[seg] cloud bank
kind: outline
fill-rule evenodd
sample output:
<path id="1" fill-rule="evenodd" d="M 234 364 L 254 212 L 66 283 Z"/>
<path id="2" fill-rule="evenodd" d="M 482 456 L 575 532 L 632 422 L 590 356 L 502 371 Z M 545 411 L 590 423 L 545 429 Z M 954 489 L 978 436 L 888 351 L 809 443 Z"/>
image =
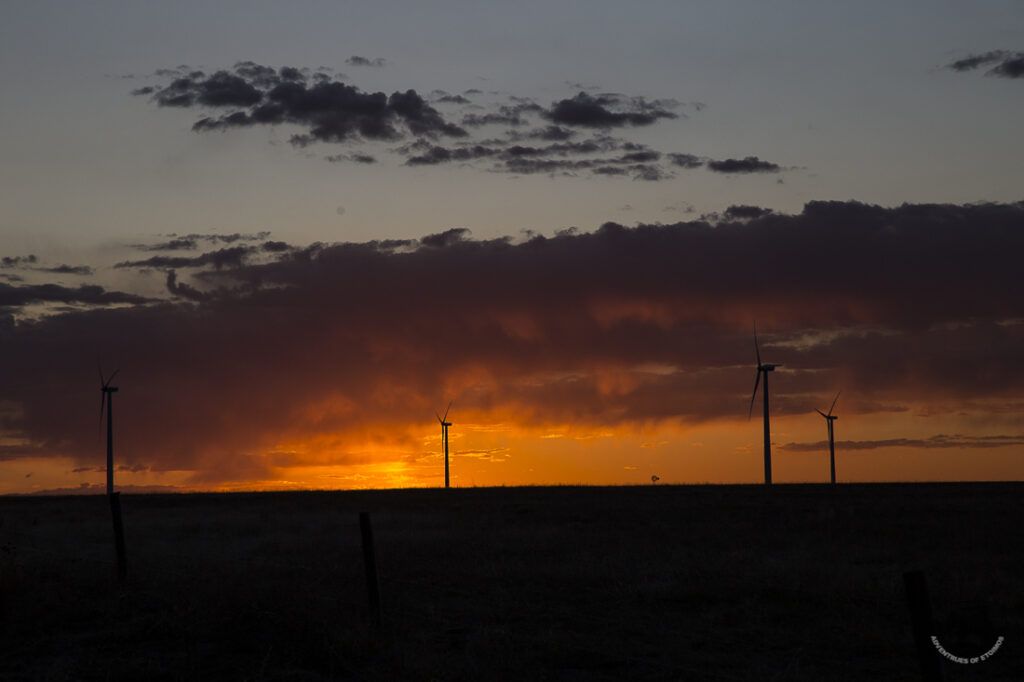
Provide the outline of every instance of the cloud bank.
<path id="1" fill-rule="evenodd" d="M 84 465 L 97 465 L 96 357 L 121 368 L 118 412 L 124 465 L 193 472 L 197 481 L 264 476 L 276 467 L 366 461 L 358 446 L 370 440 L 416 450 L 417 424 L 430 424 L 435 410 L 454 398 L 464 418 L 529 426 L 588 424 L 601 428 L 671 421 L 683 424 L 746 419 L 754 362 L 750 328 L 757 319 L 765 360 L 785 363 L 773 379 L 773 411 L 779 415 L 812 413 L 842 387 L 846 413 L 897 412 L 924 405 L 938 413 L 971 404 L 980 410 L 1012 412 L 1024 405 L 1024 273 L 1017 262 L 1024 249 L 1024 204 L 870 206 L 854 202 L 811 202 L 796 216 L 738 206 L 722 221 L 626 226 L 610 222 L 589 233 L 567 230 L 553 237 L 477 240 L 463 227 L 415 239 L 271 248 L 251 243 L 249 257 L 223 258 L 223 248 L 168 262 L 148 259 L 121 265 L 166 280 L 167 298 L 161 301 L 92 287 L 0 285 L 2 368 L 0 427 L 8 445 L 4 457 L 65 455 Z M 37 300 L 87 301 L 98 306 L 14 324 L 10 316 L 21 306 Z"/>

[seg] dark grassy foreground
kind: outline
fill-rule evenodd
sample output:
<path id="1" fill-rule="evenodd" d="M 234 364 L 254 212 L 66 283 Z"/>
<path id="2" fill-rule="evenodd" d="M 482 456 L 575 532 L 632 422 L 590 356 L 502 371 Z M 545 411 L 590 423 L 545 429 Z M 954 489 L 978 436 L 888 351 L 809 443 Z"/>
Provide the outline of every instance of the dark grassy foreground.
<path id="1" fill-rule="evenodd" d="M 2 591 L 0 680 L 310 680 L 331 679 L 542 680 L 911 680 L 918 679 L 901 574 L 916 567 L 926 570 L 935 614 L 942 627 L 979 627 L 986 606 L 991 627 L 1006 640 L 994 658 L 975 665 L 943 664 L 947 680 L 1024 680 L 1024 484 L 895 484 L 824 486 L 575 487 L 123 497 L 130 577 L 123 590 L 115 584 L 109 508 L 104 497 L 0 498 Z M 372 512 L 386 621 L 379 634 L 368 627 L 358 511 Z M 970 633 L 953 642 L 970 646 Z"/>

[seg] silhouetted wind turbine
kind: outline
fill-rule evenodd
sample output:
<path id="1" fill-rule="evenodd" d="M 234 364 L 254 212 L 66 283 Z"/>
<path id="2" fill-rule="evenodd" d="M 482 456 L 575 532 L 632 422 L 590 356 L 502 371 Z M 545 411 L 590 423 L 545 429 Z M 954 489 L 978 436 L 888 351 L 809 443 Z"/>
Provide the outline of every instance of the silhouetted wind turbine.
<path id="1" fill-rule="evenodd" d="M 826 419 L 829 444 L 831 477 L 831 483 L 835 484 L 836 480 L 834 446 L 834 426 L 833 422 L 839 417 L 832 415 L 832 411 L 839 397 L 840 391 L 837 394 L 827 414 L 815 409 L 819 414 Z"/>
<path id="2" fill-rule="evenodd" d="M 754 331 L 755 350 L 757 361 L 757 372 L 754 389 L 748 414 L 748 421 L 752 414 L 752 410 L 762 372 L 764 374 L 763 405 L 764 449 L 764 460 L 765 484 L 769 486 L 772 482 L 771 467 L 771 451 L 769 417 L 769 397 L 768 372 L 772 371 L 782 363 L 768 364 L 761 362 L 755 324 Z"/>
<path id="3" fill-rule="evenodd" d="M 101 408 L 100 419 L 102 424 L 104 409 L 106 409 L 107 419 L 107 437 L 106 488 L 108 496 L 112 494 L 113 490 L 113 441 L 112 418 L 112 394 L 118 391 L 119 388 L 109 385 L 120 370 L 116 370 L 105 380 L 100 367 L 101 391 Z"/>
<path id="4" fill-rule="evenodd" d="M 450 488 L 449 469 L 448 435 L 448 427 L 453 425 L 445 420 L 450 409 L 452 402 L 450 402 L 443 418 L 435 413 L 442 427 L 442 438 L 445 460 L 445 488 Z"/>

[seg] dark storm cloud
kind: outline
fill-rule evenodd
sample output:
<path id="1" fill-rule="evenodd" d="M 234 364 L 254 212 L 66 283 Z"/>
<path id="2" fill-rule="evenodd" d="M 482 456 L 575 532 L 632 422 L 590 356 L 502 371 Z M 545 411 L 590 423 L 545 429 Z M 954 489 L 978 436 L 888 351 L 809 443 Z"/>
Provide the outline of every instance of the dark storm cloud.
<path id="1" fill-rule="evenodd" d="M 0 304 L 12 306 L 35 300 L 135 304 L 124 308 L 65 312 L 29 322 L 0 324 L 0 403 L 19 406 L 0 413 L 0 429 L 27 442 L 17 455 L 68 455 L 76 466 L 96 466 L 95 361 L 98 350 L 121 366 L 122 465 L 195 471 L 206 480 L 267 477 L 275 465 L 270 453 L 314 437 L 363 440 L 404 431 L 452 397 L 480 418 L 534 426 L 574 423 L 607 427 L 669 419 L 687 423 L 747 417 L 754 360 L 750 328 L 757 319 L 763 358 L 785 365 L 773 376 L 773 410 L 779 415 L 812 415 L 843 386 L 844 414 L 927 408 L 940 416 L 966 409 L 1017 415 L 1024 400 L 1024 272 L 1017 261 L 1024 250 L 1024 204 L 874 206 L 850 202 L 811 202 L 798 215 L 773 214 L 709 223 L 701 220 L 629 227 L 609 222 L 590 234 L 565 230 L 553 237 L 475 241 L 464 227 L 409 240 L 314 245 L 280 252 L 272 261 L 238 259 L 230 269 L 203 263 L 203 291 L 169 276 L 166 289 L 182 301 L 145 304 L 141 297 L 94 288 L 0 286 Z M 318 445 L 305 455 L 327 464 L 351 461 L 346 449 L 326 450 Z"/>
<path id="2" fill-rule="evenodd" d="M 706 165 L 709 170 L 719 173 L 728 174 L 732 174 L 739 173 L 743 174 L 750 173 L 775 173 L 781 171 L 781 167 L 777 164 L 762 160 L 755 156 L 749 156 L 742 159 L 735 159 L 731 158 L 719 161 L 715 160 L 709 160 Z"/>
<path id="3" fill-rule="evenodd" d="M 353 66 L 360 66 L 381 67 L 386 65 L 386 60 L 382 58 L 374 58 L 372 59 L 356 55 L 353 55 L 346 60 L 346 64 Z"/>
<path id="4" fill-rule="evenodd" d="M 1019 78 L 1024 77 L 1024 52 L 1013 52 L 1002 50 L 997 50 L 967 57 L 948 64 L 946 68 L 960 72 L 978 69 L 983 66 L 992 66 L 985 75 L 1009 78 Z"/>

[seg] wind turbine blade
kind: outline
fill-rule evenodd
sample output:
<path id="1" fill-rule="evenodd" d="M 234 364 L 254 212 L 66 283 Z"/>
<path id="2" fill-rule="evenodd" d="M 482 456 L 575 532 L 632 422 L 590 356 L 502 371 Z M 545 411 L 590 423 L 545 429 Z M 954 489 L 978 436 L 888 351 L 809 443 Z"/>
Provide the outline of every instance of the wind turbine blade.
<path id="1" fill-rule="evenodd" d="M 828 414 L 830 417 L 840 394 L 841 390 L 837 393 L 837 394 L 828 412 Z"/>
<path id="2" fill-rule="evenodd" d="M 815 411 L 822 416 L 827 418 L 829 416 L 817 409 Z"/>
<path id="3" fill-rule="evenodd" d="M 755 348 L 758 368 L 762 365 L 759 352 L 759 348 L 756 331 L 756 321 L 754 327 L 754 334 Z"/>
<path id="4" fill-rule="evenodd" d="M 752 415 L 752 410 L 757 391 L 759 385 L 760 373 L 760 369 L 757 373 L 755 383 L 754 389 L 748 413 L 748 421 Z"/>
<path id="5" fill-rule="evenodd" d="M 449 411 L 453 401 L 450 401 L 445 413 L 444 417 L 444 421 L 446 421 L 447 415 Z"/>
<path id="6" fill-rule="evenodd" d="M 106 381 L 106 385 L 110 386 L 109 385 L 113 380 L 115 376 L 119 373 L 119 369 L 116 369 L 110 376 Z"/>
<path id="7" fill-rule="evenodd" d="M 439 422 L 443 424 L 443 421 L 439 414 L 436 412 L 435 411 L 435 416 L 436 416 Z"/>

